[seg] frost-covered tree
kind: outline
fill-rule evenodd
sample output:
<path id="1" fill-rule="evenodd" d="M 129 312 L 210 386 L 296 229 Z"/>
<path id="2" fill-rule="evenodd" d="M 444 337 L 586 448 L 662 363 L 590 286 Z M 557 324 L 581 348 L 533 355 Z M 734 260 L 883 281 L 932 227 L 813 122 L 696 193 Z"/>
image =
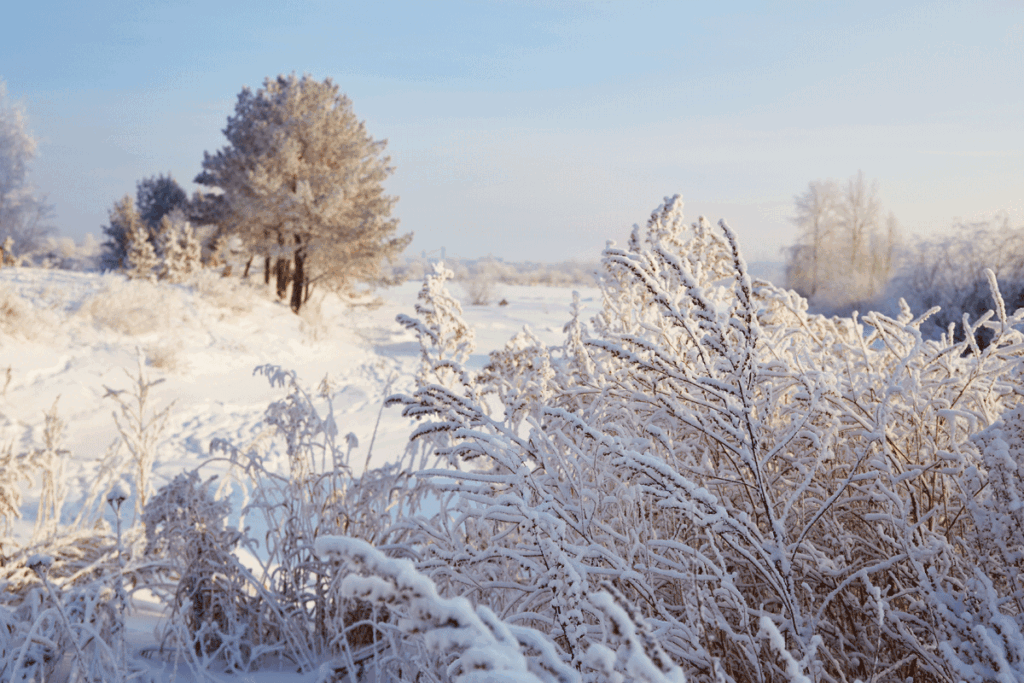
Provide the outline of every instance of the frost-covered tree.
<path id="1" fill-rule="evenodd" d="M 301 79 L 294 74 L 266 80 L 260 90 L 243 89 L 224 131 L 228 144 L 214 155 L 207 153 L 195 182 L 223 191 L 221 228 L 240 236 L 250 249 L 273 264 L 279 296 L 284 297 L 291 283 L 290 305 L 297 312 L 307 298 L 311 284 L 321 284 L 334 288 L 348 288 L 354 283 L 379 281 L 382 262 L 402 252 L 412 235 L 395 236 L 398 220 L 390 216 L 396 198 L 384 194 L 383 182 L 392 171 L 389 158 L 382 155 L 387 141 L 373 139 L 352 111 L 351 102 L 328 77 L 323 83 L 305 74 Z"/>
<path id="2" fill-rule="evenodd" d="M 171 176 L 162 174 L 138 181 L 135 202 L 135 210 L 146 229 L 149 241 L 157 255 L 163 255 L 160 236 L 162 219 L 176 210 L 184 217 L 191 207 L 185 192 Z M 124 221 L 116 202 L 108 225 L 101 227 L 108 239 L 103 245 L 102 267 L 107 270 L 121 269 L 128 266 L 129 225 Z"/>
<path id="3" fill-rule="evenodd" d="M 202 267 L 202 247 L 200 242 L 191 223 L 186 221 L 182 227 L 182 263 L 184 274 L 187 274 L 199 271 Z"/>
<path id="4" fill-rule="evenodd" d="M 160 278 L 175 282 L 181 282 L 187 275 L 200 269 L 202 250 L 193 228 L 181 208 L 176 208 L 161 218 L 158 230 L 157 239 L 161 264 L 159 268 Z"/>
<path id="5" fill-rule="evenodd" d="M 160 261 L 151 242 L 148 228 L 141 218 L 130 195 L 125 195 L 115 206 L 110 215 L 110 225 L 120 228 L 124 237 L 125 254 L 119 266 L 127 271 L 130 279 L 151 278 Z"/>
<path id="6" fill-rule="evenodd" d="M 800 232 L 799 242 L 792 250 L 787 270 L 789 286 L 813 298 L 825 280 L 831 278 L 832 270 L 828 251 L 838 226 L 841 194 L 838 184 L 833 180 L 809 182 L 807 191 L 795 197 L 796 214 L 793 221 Z"/>
<path id="7" fill-rule="evenodd" d="M 121 200 L 115 202 L 113 208 L 108 211 L 108 224 L 102 227 L 102 232 L 108 239 L 102 244 L 103 252 L 101 258 L 101 265 L 104 270 L 120 270 L 128 267 L 129 234 L 134 221 L 142 222 L 134 203 L 129 195 L 125 195 Z"/>
<path id="8" fill-rule="evenodd" d="M 820 307 L 839 309 L 871 299 L 879 295 L 893 274 L 895 252 L 900 239 L 898 222 L 891 212 L 884 218 L 883 207 L 878 195 L 878 183 L 866 181 L 862 171 L 848 180 L 843 188 L 836 180 L 812 181 L 805 192 L 795 197 L 796 213 L 793 220 L 799 231 L 796 245 L 790 249 L 786 272 L 788 285 Z"/>
<path id="9" fill-rule="evenodd" d="M 170 174 L 165 175 L 161 174 L 143 179 L 137 183 L 136 202 L 141 218 L 150 228 L 153 233 L 157 233 L 162 218 L 176 209 L 184 210 L 188 204 L 188 198 L 186 193 Z"/>
<path id="10" fill-rule="evenodd" d="M 20 254 L 37 249 L 47 235 L 55 231 L 51 222 L 54 214 L 52 205 L 48 204 L 44 195 L 40 195 L 28 181 L 29 165 L 35 154 L 37 141 L 28 129 L 26 117 L 22 105 L 7 100 L 5 83 L 0 79 L 0 240 L 8 236 L 13 237 L 13 254 Z"/>
<path id="11" fill-rule="evenodd" d="M 158 243 L 161 255 L 161 263 L 159 271 L 160 278 L 179 283 L 184 274 L 185 268 L 184 262 L 183 225 L 173 220 L 166 214 L 161 219 L 158 230 Z"/>

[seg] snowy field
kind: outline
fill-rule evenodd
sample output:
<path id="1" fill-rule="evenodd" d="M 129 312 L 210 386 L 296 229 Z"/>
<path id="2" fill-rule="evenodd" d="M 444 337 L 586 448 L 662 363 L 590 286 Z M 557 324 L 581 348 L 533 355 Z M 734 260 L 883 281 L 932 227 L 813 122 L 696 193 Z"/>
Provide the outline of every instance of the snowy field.
<path id="1" fill-rule="evenodd" d="M 297 372 L 301 384 L 312 390 L 328 377 L 341 433 L 353 432 L 361 443 L 352 462 L 363 463 L 379 413 L 381 418 L 370 466 L 396 460 L 405 448 L 412 424 L 395 409 L 381 411 L 386 393 L 411 392 L 420 350 L 413 334 L 394 321 L 398 313 L 411 315 L 421 283 L 412 281 L 351 303 L 332 297 L 298 315 L 255 288 L 211 277 L 196 287 L 126 281 L 123 276 L 24 268 L 0 270 L 0 297 L 15 295 L 33 306 L 21 315 L 25 326 L 0 333 L 0 390 L 10 367 L 10 380 L 0 396 L 0 443 L 14 443 L 16 450 L 29 450 L 40 443 L 44 414 L 58 401 L 58 412 L 67 425 L 64 444 L 73 455 L 68 472 L 71 479 L 90 478 L 93 464 L 118 436 L 111 414 L 117 405 L 104 397 L 108 389 L 129 389 L 141 352 L 149 378 L 165 380 L 150 394 L 155 409 L 171 405 L 170 419 L 159 449 L 155 486 L 206 459 L 210 441 L 218 436 L 243 445 L 257 435 L 266 405 L 283 394 L 252 370 L 268 363 Z M 490 354 L 527 326 L 542 340 L 553 345 L 564 339 L 562 328 L 568 319 L 573 290 L 555 287 L 500 286 L 506 306 L 463 306 L 466 321 L 476 330 L 476 348 L 468 367 L 479 371 Z M 581 289 L 583 304 L 596 311 L 598 289 Z M 463 294 L 457 282 L 450 287 L 456 296 Z"/>
<path id="2" fill-rule="evenodd" d="M 296 371 L 301 384 L 313 391 L 327 376 L 341 434 L 352 432 L 359 440 L 351 461 L 362 468 L 372 441 L 371 468 L 400 458 L 414 424 L 396 408 L 382 409 L 388 393 L 412 391 L 421 355 L 414 335 L 394 321 L 398 313 L 411 314 L 421 282 L 410 282 L 348 303 L 332 296 L 307 307 L 298 317 L 259 286 L 206 276 L 191 286 L 126 281 L 125 276 L 26 268 L 0 269 L 0 375 L 0 445 L 13 444 L 14 452 L 31 450 L 41 445 L 45 413 L 57 402 L 58 415 L 66 422 L 63 446 L 71 453 L 64 467 L 69 487 L 65 519 L 77 512 L 76 503 L 90 488 L 99 460 L 119 435 L 112 414 L 117 407 L 106 391 L 129 389 L 141 357 L 150 380 L 163 380 L 151 392 L 150 405 L 155 411 L 170 406 L 169 421 L 158 448 L 153 484 L 155 488 L 209 458 L 210 440 L 219 437 L 243 446 L 265 428 L 261 423 L 267 405 L 285 394 L 252 371 L 259 365 L 272 364 Z M 507 305 L 464 306 L 465 319 L 476 329 L 476 349 L 468 365 L 479 371 L 489 355 L 526 326 L 548 344 L 562 341 L 573 290 L 555 287 L 498 286 L 495 302 L 505 298 Z M 137 614 L 129 622 L 130 639 L 138 649 L 152 646 L 158 606 L 142 593 L 136 598 Z M 13 532 L 22 541 L 31 536 L 39 490 L 26 490 L 22 516 Z M 580 289 L 581 300 L 592 314 L 600 298 L 597 289 Z M 457 283 L 450 286 L 456 297 L 465 294 Z"/>

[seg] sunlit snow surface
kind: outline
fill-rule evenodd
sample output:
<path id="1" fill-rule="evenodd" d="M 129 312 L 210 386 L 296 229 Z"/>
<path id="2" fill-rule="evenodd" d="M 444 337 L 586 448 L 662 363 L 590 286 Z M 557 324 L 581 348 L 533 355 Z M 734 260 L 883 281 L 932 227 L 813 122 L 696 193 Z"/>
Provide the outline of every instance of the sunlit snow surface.
<path id="1" fill-rule="evenodd" d="M 332 297 L 298 317 L 260 288 L 210 276 L 191 286 L 127 282 L 123 276 L 36 269 L 0 269 L 0 305 L 13 298 L 22 306 L 13 336 L 0 325 L 0 393 L 10 367 L 10 381 L 0 398 L 0 444 L 14 443 L 15 451 L 39 447 L 45 411 L 59 398 L 58 412 L 67 423 L 64 446 L 71 454 L 66 470 L 72 489 L 65 515 L 74 514 L 74 502 L 88 485 L 96 462 L 118 435 L 111 414 L 116 407 L 105 391 L 129 388 L 140 351 L 151 379 L 165 379 L 151 393 L 152 408 L 160 409 L 174 402 L 155 468 L 155 486 L 206 459 L 211 438 L 224 437 L 241 447 L 257 434 L 268 403 L 285 395 L 252 370 L 268 362 L 297 372 L 302 385 L 314 390 L 326 374 L 330 379 L 340 432 L 356 434 L 360 445 L 351 462 L 363 466 L 385 393 L 411 391 L 420 351 L 414 336 L 395 322 L 397 313 L 412 314 L 421 282 L 410 282 L 351 304 Z M 464 317 L 475 330 L 477 347 L 470 361 L 471 369 L 483 368 L 489 352 L 500 347 L 526 325 L 546 344 L 562 341 L 562 327 L 570 316 L 571 288 L 499 286 L 490 306 L 464 306 Z M 385 409 L 373 449 L 373 466 L 399 458 L 413 425 L 394 409 Z M 155 612 L 143 609 L 129 629 L 138 647 L 151 635 Z M 579 288 L 585 320 L 597 312 L 601 299 L 597 289 Z M 27 494 L 18 533 L 31 533 L 36 492 Z M 450 283 L 453 295 L 465 299 L 459 283 Z M 281 675 L 257 674 L 253 680 L 278 680 Z"/>

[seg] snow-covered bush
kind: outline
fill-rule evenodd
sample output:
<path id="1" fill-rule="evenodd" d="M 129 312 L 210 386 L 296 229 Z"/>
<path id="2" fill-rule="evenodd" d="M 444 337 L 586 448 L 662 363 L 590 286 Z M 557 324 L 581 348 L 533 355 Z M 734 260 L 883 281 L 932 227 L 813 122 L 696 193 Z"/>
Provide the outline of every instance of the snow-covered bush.
<path id="1" fill-rule="evenodd" d="M 495 296 L 496 285 L 492 276 L 484 273 L 478 273 L 470 279 L 464 280 L 462 284 L 466 294 L 469 304 L 476 306 L 486 306 L 491 304 Z"/>
<path id="2" fill-rule="evenodd" d="M 199 670 L 217 666 L 242 671 L 258 666 L 270 656 L 284 656 L 304 670 L 312 670 L 330 661 L 350 661 L 354 651 L 377 640 L 367 621 L 367 603 L 337 595 L 331 563 L 315 554 L 314 539 L 325 534 L 349 534 L 386 547 L 416 553 L 406 541 L 413 534 L 397 521 L 413 517 L 429 487 L 413 488 L 412 463 L 399 462 L 355 476 L 349 461 L 358 444 L 353 434 L 339 438 L 326 379 L 315 397 L 301 387 L 294 373 L 269 365 L 256 369 L 288 394 L 269 406 L 265 415 L 266 431 L 241 449 L 223 440 L 215 440 L 210 451 L 227 459 L 233 470 L 215 490 L 196 473 L 181 475 L 161 489 L 150 501 L 144 514 L 150 558 L 163 568 L 157 594 L 171 606 L 171 621 L 165 633 L 165 643 L 177 646 Z M 236 524 L 226 523 L 238 494 L 246 503 Z M 240 562 L 237 551 L 246 550 L 258 567 Z"/>
<path id="3" fill-rule="evenodd" d="M 261 292 L 260 287 L 232 278 L 224 278 L 210 269 L 194 271 L 187 281 L 190 287 L 204 300 L 223 310 L 225 315 L 237 315 L 252 311 Z"/>
<path id="4" fill-rule="evenodd" d="M 1001 293 L 1010 312 L 1024 305 L 1024 226 L 1013 227 L 1005 214 L 995 218 L 971 223 L 959 223 L 949 234 L 915 241 L 906 248 L 902 257 L 900 271 L 889 289 L 924 311 L 936 305 L 942 308 L 922 326 L 926 338 L 937 339 L 948 330 L 950 323 L 960 325 L 964 312 L 977 319 L 993 305 L 986 270 L 992 270 L 996 276 Z M 979 340 L 984 345 L 992 333 L 982 329 Z"/>
<path id="5" fill-rule="evenodd" d="M 585 679 L 562 660 L 553 644 L 542 632 L 503 621 L 485 606 L 474 607 L 465 597 L 443 598 L 432 581 L 418 571 L 409 559 L 390 558 L 364 541 L 348 537 L 320 536 L 314 544 L 319 557 L 337 562 L 334 578 L 340 596 L 362 600 L 384 609 L 373 626 L 387 641 L 391 652 L 373 661 L 378 677 L 382 674 L 389 680 L 447 679 L 457 683 L 512 681 L 527 683 L 576 683 Z M 669 660 L 644 621 L 609 584 L 610 592 L 598 593 L 592 598 L 607 632 L 603 642 L 592 644 L 588 653 L 586 681 L 614 681 L 633 680 L 651 683 L 682 683 L 685 679 L 679 667 Z"/>
<path id="6" fill-rule="evenodd" d="M 53 335 L 59 326 L 59 319 L 52 311 L 35 306 L 32 302 L 21 296 L 10 284 L 0 283 L 0 345 L 2 345 L 3 337 L 7 336 L 31 341 Z"/>
<path id="7" fill-rule="evenodd" d="M 470 305 L 479 306 L 490 305 L 498 294 L 498 280 L 504 271 L 509 269 L 502 264 L 491 259 L 476 263 L 471 273 L 462 278 L 462 285 Z"/>
<path id="8" fill-rule="evenodd" d="M 425 284 L 423 309 L 445 324 L 439 327 L 401 320 L 421 337 L 427 368 L 414 395 L 393 397 L 408 415 L 427 419 L 414 434 L 436 445 L 449 466 L 422 473 L 443 492 L 441 513 L 427 526 L 420 565 L 447 595 L 466 595 L 506 619 L 539 628 L 553 637 L 574 669 L 585 670 L 588 648 L 600 638 L 598 587 L 607 580 L 651 626 L 668 655 L 694 680 L 984 680 L 1023 675 L 1024 594 L 1018 586 L 1020 527 L 1013 516 L 1018 496 L 1011 444 L 1017 445 L 1024 337 L 1015 330 L 1024 314 L 1007 315 L 994 277 L 988 278 L 996 312 L 964 325 L 962 341 L 923 339 L 920 328 L 931 313 L 827 319 L 807 314 L 803 298 L 749 277 L 734 236 L 723 221 L 717 229 L 703 219 L 687 227 L 677 198 L 666 201 L 623 247 L 604 251 L 603 308 L 589 326 L 574 316 L 563 345 L 549 349 L 526 335 L 513 340 L 480 377 L 466 371 L 460 359 L 431 350 L 462 324 L 457 310 Z M 992 334 L 984 351 L 976 342 L 983 328 Z"/>
<path id="9" fill-rule="evenodd" d="M 122 275 L 111 273 L 103 276 L 102 287 L 94 294 L 83 301 L 76 313 L 79 318 L 128 336 L 139 336 L 172 329 L 189 315 L 178 296 L 171 295 L 162 284 L 151 282 L 145 279 L 128 280 Z"/>
<path id="10" fill-rule="evenodd" d="M 64 521 L 64 504 L 67 492 L 63 469 L 69 453 L 61 447 L 63 425 L 55 406 L 46 416 L 42 447 L 15 455 L 11 447 L 7 447 L 0 458 L 0 495 L 5 523 L 20 513 L 21 493 L 14 494 L 7 485 L 38 477 L 40 483 L 34 536 L 27 543 L 6 535 L 0 540 L 0 666 L 0 681 L 98 680 L 123 681 L 130 671 L 123 653 L 123 591 L 119 590 L 124 569 L 120 560 L 125 549 L 103 516 L 104 495 L 120 475 L 116 450 L 111 452 L 100 464 L 94 486 L 78 504 L 78 512 L 71 521 Z"/>
<path id="11" fill-rule="evenodd" d="M 247 572 L 232 553 L 241 539 L 241 533 L 227 525 L 226 520 L 232 508 L 227 500 L 217 499 L 210 489 L 212 481 L 202 481 L 196 471 L 178 475 L 149 500 L 142 516 L 146 538 L 145 552 L 150 578 L 146 585 L 171 608 L 170 627 L 165 630 L 163 646 L 175 646 L 195 655 L 197 663 L 204 668 L 221 661 L 230 670 L 245 670 L 264 653 L 251 631 L 257 611 L 252 604 L 259 599 L 250 593 Z"/>
<path id="12" fill-rule="evenodd" d="M 92 234 L 86 234 L 82 242 L 76 245 L 70 237 L 46 237 L 38 248 L 33 251 L 23 255 L 22 262 L 26 265 L 32 265 L 37 267 L 76 271 L 93 271 L 99 268 L 101 257 L 101 247 Z"/>
<path id="13" fill-rule="evenodd" d="M 0 640 L 0 681 L 100 680 L 111 681 L 124 681 L 128 670 L 118 655 L 115 634 L 120 627 L 113 590 L 103 581 L 95 581 L 62 587 L 55 584 L 49 576 L 55 558 L 37 553 L 26 560 L 27 569 L 35 576 L 35 582 L 30 588 L 22 590 L 22 600 L 15 610 L 0 605 L 0 622 L 3 626 Z"/>

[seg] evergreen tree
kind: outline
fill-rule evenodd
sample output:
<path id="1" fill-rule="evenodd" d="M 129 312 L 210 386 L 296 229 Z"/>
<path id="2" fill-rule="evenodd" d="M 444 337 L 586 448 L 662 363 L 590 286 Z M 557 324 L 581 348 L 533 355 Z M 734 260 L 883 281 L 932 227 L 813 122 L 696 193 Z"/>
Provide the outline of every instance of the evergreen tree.
<path id="1" fill-rule="evenodd" d="M 297 312 L 308 296 L 310 285 L 317 283 L 340 289 L 350 287 L 354 282 L 379 282 L 382 262 L 398 255 L 410 241 L 411 235 L 395 236 L 398 221 L 390 215 L 396 198 L 385 195 L 382 183 L 392 171 L 389 158 L 382 155 L 386 142 L 373 139 L 352 112 L 351 103 L 330 79 L 320 82 L 307 75 L 299 79 L 294 74 L 266 80 L 256 93 L 244 87 L 224 131 L 229 143 L 214 155 L 206 154 L 196 183 L 221 189 L 223 216 L 221 227 L 239 236 L 252 252 L 275 261 L 279 295 L 284 296 L 291 283 L 291 308 Z"/>
<path id="2" fill-rule="evenodd" d="M 102 244 L 103 252 L 101 259 L 101 267 L 105 270 L 123 270 L 129 266 L 128 254 L 131 226 L 134 222 L 141 220 L 130 195 L 126 195 L 119 201 L 115 202 L 113 207 L 108 213 L 109 224 L 102 227 L 102 232 L 107 236 L 107 240 Z"/>
<path id="3" fill-rule="evenodd" d="M 185 275 L 197 272 L 202 268 L 202 248 L 200 243 L 191 224 L 187 221 L 183 224 L 182 231 L 183 246 L 182 255 L 182 268 Z"/>
<path id="4" fill-rule="evenodd" d="M 115 205 L 116 215 L 112 214 L 111 219 L 111 224 L 115 224 L 115 218 L 118 225 L 123 226 L 126 243 L 126 256 L 123 265 L 130 279 L 152 279 L 160 263 L 150 238 L 148 227 L 142 220 L 130 195 L 126 195 L 121 201 Z"/>
<path id="5" fill-rule="evenodd" d="M 176 209 L 184 210 L 188 204 L 188 198 L 186 193 L 170 174 L 166 175 L 161 174 L 140 180 L 137 184 L 136 200 L 139 213 L 143 221 L 147 224 L 154 235 L 159 232 L 161 219 Z"/>
<path id="6" fill-rule="evenodd" d="M 180 282 L 184 274 L 184 250 L 182 244 L 182 236 L 181 223 L 172 219 L 169 215 L 165 215 L 161 220 L 158 233 L 158 244 L 160 248 L 161 257 L 160 278 L 173 282 Z"/>

